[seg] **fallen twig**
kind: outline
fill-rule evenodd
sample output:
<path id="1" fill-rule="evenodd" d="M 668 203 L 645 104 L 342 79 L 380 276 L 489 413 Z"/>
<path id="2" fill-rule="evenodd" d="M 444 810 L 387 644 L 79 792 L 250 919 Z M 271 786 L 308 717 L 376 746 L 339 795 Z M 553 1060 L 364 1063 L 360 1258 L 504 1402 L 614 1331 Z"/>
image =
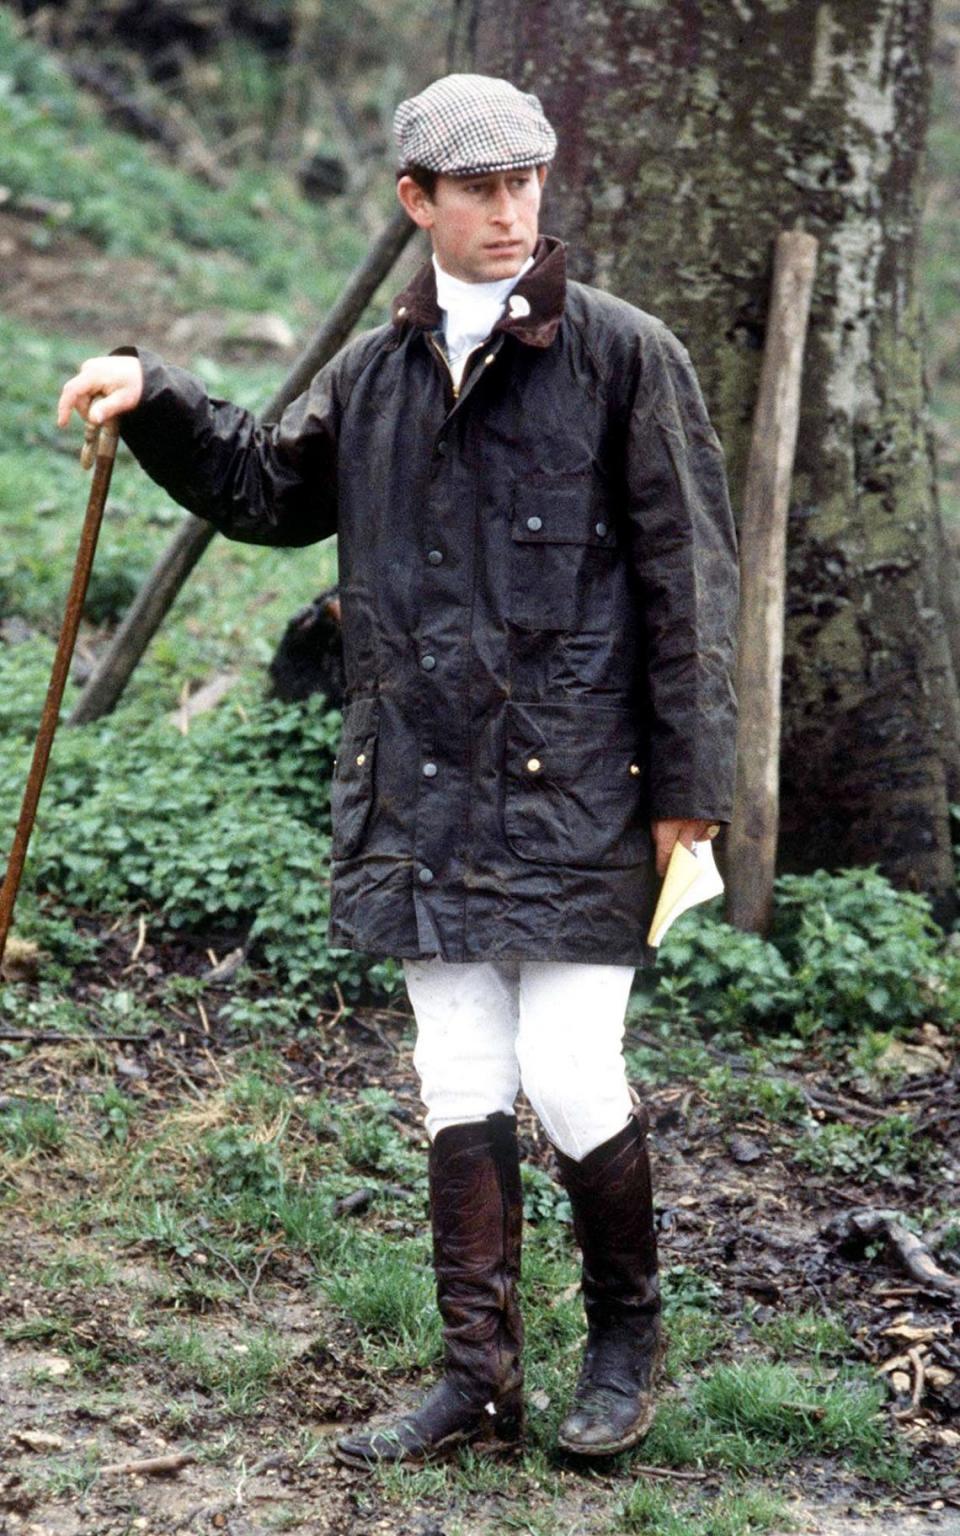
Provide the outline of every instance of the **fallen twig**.
<path id="1" fill-rule="evenodd" d="M 804 1097 L 812 1107 L 831 1114 L 840 1119 L 858 1118 L 870 1121 L 877 1121 L 887 1119 L 889 1114 L 888 1110 L 850 1099 L 840 1094 L 828 1095 L 815 1088 L 803 1087 Z"/>
<path id="2" fill-rule="evenodd" d="M 643 1475 L 685 1481 L 703 1480 L 712 1475 L 706 1471 L 696 1471 L 668 1468 L 654 1465 L 640 1464 L 630 1461 L 630 1475 Z"/>
<path id="3" fill-rule="evenodd" d="M 923 1360 L 918 1349 L 915 1345 L 907 1351 L 907 1355 L 914 1368 L 914 1378 L 910 1404 L 904 1408 L 893 1412 L 893 1417 L 899 1420 L 905 1420 L 911 1418 L 917 1413 L 925 1382 L 925 1368 Z"/>
<path id="4" fill-rule="evenodd" d="M 936 1264 L 923 1242 L 901 1224 L 898 1212 L 869 1208 L 853 1212 L 845 1212 L 826 1223 L 827 1234 L 844 1242 L 854 1238 L 866 1239 L 878 1236 L 886 1237 L 909 1275 L 925 1288 L 946 1296 L 960 1297 L 960 1278 L 949 1275 Z"/>
<path id="5" fill-rule="evenodd" d="M 131 962 L 135 962 L 139 957 L 145 945 L 147 932 L 147 920 L 145 915 L 141 914 L 138 919 L 138 934 L 135 946 L 131 953 L 130 958 Z"/>
<path id="6" fill-rule="evenodd" d="M 197 1457 L 188 1452 L 182 1452 L 105 1465 L 99 1468 L 100 1475 L 114 1474 L 119 1475 L 156 1475 L 173 1473 L 185 1466 L 196 1462 Z"/>
<path id="7" fill-rule="evenodd" d="M 57 1043 L 88 1044 L 114 1041 L 144 1044 L 147 1038 L 142 1035 L 110 1033 L 106 1034 L 86 1035 L 52 1032 L 4 1031 L 0 1033 L 0 1040 L 5 1040 L 35 1043 Z"/>

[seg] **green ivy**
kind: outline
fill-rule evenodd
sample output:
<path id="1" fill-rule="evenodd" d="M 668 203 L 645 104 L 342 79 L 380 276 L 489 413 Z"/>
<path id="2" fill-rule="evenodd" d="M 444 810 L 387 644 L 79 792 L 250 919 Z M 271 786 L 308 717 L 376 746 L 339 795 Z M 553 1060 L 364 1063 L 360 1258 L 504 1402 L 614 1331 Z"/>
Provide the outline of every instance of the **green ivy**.
<path id="1" fill-rule="evenodd" d="M 929 900 L 921 894 L 896 889 L 874 866 L 777 877 L 774 888 L 774 918 L 768 938 L 739 931 L 704 909 L 685 915 L 670 930 L 661 949 L 653 1005 L 656 1012 L 661 1000 L 687 1018 L 695 1013 L 716 1029 L 762 1026 L 808 1036 L 822 1030 L 848 1037 L 872 1028 L 903 1028 L 922 1018 L 950 1024 L 960 1015 L 960 957 L 931 916 Z"/>

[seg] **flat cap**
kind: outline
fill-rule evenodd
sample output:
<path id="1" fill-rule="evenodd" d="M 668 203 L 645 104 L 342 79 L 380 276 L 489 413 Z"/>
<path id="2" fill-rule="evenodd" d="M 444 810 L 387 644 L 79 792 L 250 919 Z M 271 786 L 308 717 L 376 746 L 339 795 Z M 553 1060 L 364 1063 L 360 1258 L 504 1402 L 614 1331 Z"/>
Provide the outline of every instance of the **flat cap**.
<path id="1" fill-rule="evenodd" d="M 401 166 L 416 165 L 448 175 L 482 174 L 529 167 L 549 162 L 556 152 L 556 136 L 536 95 L 521 92 L 507 80 L 475 74 L 451 74 L 433 82 L 418 95 L 401 102 L 395 111 L 394 126 Z"/>

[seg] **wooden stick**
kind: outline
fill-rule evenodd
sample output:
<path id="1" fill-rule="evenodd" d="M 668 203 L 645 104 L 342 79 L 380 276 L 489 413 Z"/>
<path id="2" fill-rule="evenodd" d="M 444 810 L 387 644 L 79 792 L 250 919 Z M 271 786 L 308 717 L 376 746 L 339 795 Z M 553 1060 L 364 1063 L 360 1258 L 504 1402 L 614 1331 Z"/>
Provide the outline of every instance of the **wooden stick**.
<path id="1" fill-rule="evenodd" d="M 727 920 L 743 930 L 767 933 L 772 915 L 779 807 L 778 787 L 784 621 L 787 511 L 798 426 L 803 353 L 816 263 L 817 240 L 807 232 L 783 231 L 776 240 L 772 289 L 762 369 L 746 478 L 741 534 L 741 607 L 738 667 L 739 727 L 736 792 L 733 819 L 727 835 Z"/>
<path id="2" fill-rule="evenodd" d="M 81 458 L 84 469 L 93 465 L 93 478 L 63 620 L 19 818 L 0 896 L 0 963 L 3 957 L 54 735 L 87 590 L 115 458 L 118 432 L 115 419 L 98 428 L 88 423 Z"/>
<path id="3" fill-rule="evenodd" d="M 182 1452 L 104 1465 L 99 1468 L 100 1475 L 168 1475 L 196 1462 L 198 1457 L 188 1452 Z"/>
<path id="4" fill-rule="evenodd" d="M 192 571 L 216 533 L 214 525 L 188 514 L 126 613 L 96 670 L 92 673 L 67 723 L 74 725 L 88 723 L 110 712 L 116 705 L 145 650 Z M 316 372 L 339 350 L 417 228 L 402 209 L 396 213 L 357 270 L 312 341 L 294 365 L 282 387 L 267 406 L 261 419 L 268 423 L 277 420 L 285 407 L 305 389 Z"/>

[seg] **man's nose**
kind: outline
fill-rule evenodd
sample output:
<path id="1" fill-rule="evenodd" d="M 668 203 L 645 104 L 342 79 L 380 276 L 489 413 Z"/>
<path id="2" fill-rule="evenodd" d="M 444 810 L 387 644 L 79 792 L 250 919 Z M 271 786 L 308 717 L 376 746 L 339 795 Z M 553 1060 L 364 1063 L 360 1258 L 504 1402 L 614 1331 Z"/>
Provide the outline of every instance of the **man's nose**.
<path id="1" fill-rule="evenodd" d="M 515 209 L 509 188 L 504 186 L 499 189 L 494 201 L 492 212 L 492 216 L 498 223 L 512 224 L 515 214 Z"/>

